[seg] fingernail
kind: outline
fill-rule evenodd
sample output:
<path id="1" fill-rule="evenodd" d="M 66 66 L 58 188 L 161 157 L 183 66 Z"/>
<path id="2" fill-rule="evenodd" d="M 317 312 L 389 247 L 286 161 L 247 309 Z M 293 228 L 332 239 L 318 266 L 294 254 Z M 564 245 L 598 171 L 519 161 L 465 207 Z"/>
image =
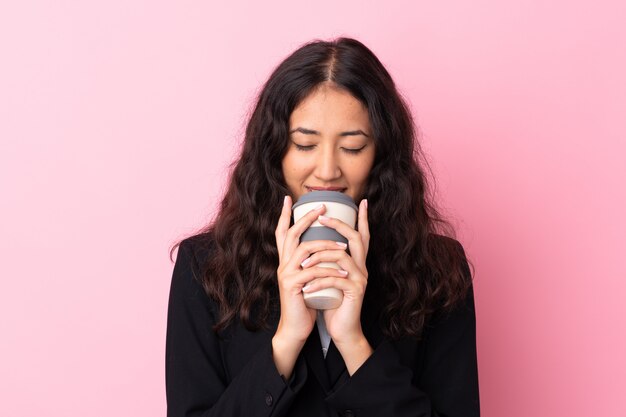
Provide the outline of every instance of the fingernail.
<path id="1" fill-rule="evenodd" d="M 345 249 L 346 247 L 347 249 L 347 244 L 342 242 L 335 242 L 337 245 Z"/>
<path id="2" fill-rule="evenodd" d="M 367 209 L 368 207 L 368 203 L 367 199 L 364 199 L 365 208 Z"/>
<path id="3" fill-rule="evenodd" d="M 344 270 L 340 269 L 338 271 L 340 274 L 345 276 L 348 275 L 348 272 Z"/>
<path id="4" fill-rule="evenodd" d="M 320 215 L 318 218 L 321 220 L 328 220 L 329 218 L 323 215 Z"/>
<path id="5" fill-rule="evenodd" d="M 309 290 L 310 286 L 310 284 L 308 283 L 302 288 L 302 292 L 305 292 Z"/>
<path id="6" fill-rule="evenodd" d="M 288 196 L 286 195 L 284 196 L 283 207 L 285 206 L 287 202 L 287 198 Z"/>
<path id="7" fill-rule="evenodd" d="M 318 205 L 313 209 L 316 210 L 320 210 L 323 206 L 324 208 L 324 204 L 322 203 Z"/>
<path id="8" fill-rule="evenodd" d="M 311 260 L 310 256 L 309 258 L 305 259 L 301 264 L 302 267 L 305 267 Z"/>

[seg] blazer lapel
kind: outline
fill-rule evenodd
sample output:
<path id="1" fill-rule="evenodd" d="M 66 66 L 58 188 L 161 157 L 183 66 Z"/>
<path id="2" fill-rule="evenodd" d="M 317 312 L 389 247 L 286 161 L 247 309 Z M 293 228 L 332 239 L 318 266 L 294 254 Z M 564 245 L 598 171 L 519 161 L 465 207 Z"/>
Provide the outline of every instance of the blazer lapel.
<path id="1" fill-rule="evenodd" d="M 326 358 L 323 356 L 319 332 L 316 323 L 302 351 L 309 368 L 312 372 L 326 393 L 330 393 L 333 387 L 342 379 L 349 378 L 345 363 L 340 353 L 331 339 Z M 381 292 L 374 280 L 373 285 L 368 285 L 364 299 L 363 306 L 361 313 L 361 324 L 365 335 L 374 350 L 381 343 L 384 338 L 380 325 L 380 315 L 383 307 L 380 295 Z"/>
<path id="2" fill-rule="evenodd" d="M 326 369 L 328 373 L 328 378 L 330 383 L 330 387 L 334 387 L 339 379 L 344 373 L 347 375 L 347 369 L 343 358 L 332 340 L 331 340 L 325 361 Z"/>
<path id="3" fill-rule="evenodd" d="M 319 382 L 326 394 L 330 393 L 332 389 L 343 374 L 347 374 L 345 363 L 339 351 L 331 340 L 326 358 L 323 356 L 319 334 L 316 324 L 303 348 L 303 353 L 309 368 Z"/>

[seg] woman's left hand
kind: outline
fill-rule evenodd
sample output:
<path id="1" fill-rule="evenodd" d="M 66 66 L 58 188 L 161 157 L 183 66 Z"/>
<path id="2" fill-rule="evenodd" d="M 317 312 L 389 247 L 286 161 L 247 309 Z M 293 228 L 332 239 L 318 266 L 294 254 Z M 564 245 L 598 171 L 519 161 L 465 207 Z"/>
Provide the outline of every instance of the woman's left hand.
<path id="1" fill-rule="evenodd" d="M 343 302 L 337 309 L 325 310 L 324 315 L 327 329 L 333 341 L 340 351 L 342 346 L 354 346 L 360 344 L 367 343 L 363 334 L 360 319 L 362 305 L 368 278 L 366 262 L 370 236 L 369 231 L 366 200 L 362 200 L 358 212 L 358 231 L 341 220 L 320 216 L 319 221 L 322 225 L 332 228 L 348 239 L 348 246 L 351 256 L 344 250 L 324 250 L 316 253 L 310 257 L 310 261 L 306 264 L 307 268 L 321 262 L 336 262 L 348 275 L 344 278 L 329 277 L 325 278 L 319 278 L 309 283 L 302 291 L 313 292 L 326 288 L 333 287 L 343 291 Z"/>

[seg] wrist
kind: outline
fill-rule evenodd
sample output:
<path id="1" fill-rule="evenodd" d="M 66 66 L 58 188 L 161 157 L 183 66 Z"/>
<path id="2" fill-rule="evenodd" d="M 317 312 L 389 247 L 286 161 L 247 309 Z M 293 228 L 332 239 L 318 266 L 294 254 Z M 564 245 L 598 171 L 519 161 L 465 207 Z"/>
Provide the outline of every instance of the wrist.
<path id="1" fill-rule="evenodd" d="M 363 334 L 357 336 L 344 338 L 337 340 L 333 338 L 333 342 L 339 351 L 351 351 L 356 349 L 360 350 L 370 346 L 369 343 Z"/>
<path id="2" fill-rule="evenodd" d="M 351 377 L 373 353 L 373 349 L 365 337 L 363 337 L 349 341 L 340 342 L 338 343 L 334 341 L 335 345 L 342 356 L 349 374 Z"/>
<path id="3" fill-rule="evenodd" d="M 344 332 L 341 336 L 335 337 L 331 334 L 332 339 L 335 345 L 339 348 L 340 346 L 348 348 L 352 346 L 360 345 L 368 342 L 364 335 L 360 326 L 356 331 L 349 334 Z"/>
<path id="4" fill-rule="evenodd" d="M 272 343 L 276 342 L 285 347 L 291 347 L 295 349 L 300 350 L 304 345 L 306 343 L 307 337 L 301 337 L 299 336 L 284 330 L 284 329 L 279 322 L 278 328 L 272 338 Z"/>
<path id="5" fill-rule="evenodd" d="M 302 344 L 280 338 L 279 336 L 275 335 L 272 339 L 272 355 L 277 371 L 278 369 L 279 374 L 283 376 L 285 380 L 289 380 L 293 371 L 297 358 L 304 344 Z"/>
<path id="6" fill-rule="evenodd" d="M 297 356 L 304 345 L 306 341 L 302 341 L 297 339 L 285 337 L 277 333 L 272 337 L 272 347 L 274 351 L 279 354 L 285 354 L 290 356 L 294 355 Z"/>

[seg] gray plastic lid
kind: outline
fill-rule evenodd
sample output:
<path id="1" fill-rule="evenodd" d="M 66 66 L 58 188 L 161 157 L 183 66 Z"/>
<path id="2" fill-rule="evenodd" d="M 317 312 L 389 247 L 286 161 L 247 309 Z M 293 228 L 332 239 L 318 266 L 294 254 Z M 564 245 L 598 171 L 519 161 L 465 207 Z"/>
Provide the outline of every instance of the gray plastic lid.
<path id="1" fill-rule="evenodd" d="M 336 191 L 312 191 L 307 193 L 300 197 L 298 201 L 293 205 L 292 210 L 301 205 L 309 203 L 321 201 L 325 201 L 339 203 L 347 205 L 351 207 L 356 211 L 358 211 L 358 207 L 354 202 L 351 197 L 343 193 Z"/>

